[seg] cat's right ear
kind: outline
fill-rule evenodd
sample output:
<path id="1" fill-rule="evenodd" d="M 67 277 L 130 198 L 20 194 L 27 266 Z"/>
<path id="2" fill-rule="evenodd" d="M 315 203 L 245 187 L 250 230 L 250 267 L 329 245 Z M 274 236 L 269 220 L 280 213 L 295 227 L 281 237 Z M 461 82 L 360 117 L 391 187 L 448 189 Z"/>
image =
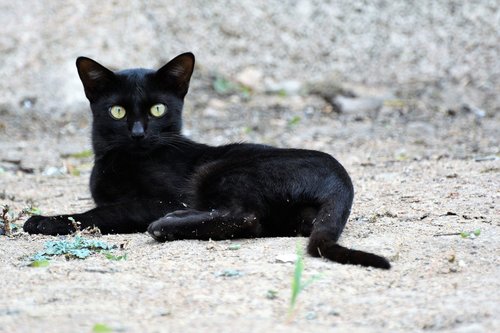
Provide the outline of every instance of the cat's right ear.
<path id="1" fill-rule="evenodd" d="M 113 72 L 95 61 L 89 58 L 83 57 L 79 57 L 76 61 L 77 70 L 84 87 L 85 93 L 89 101 L 91 102 L 95 101 L 102 91 L 104 89 L 116 78 Z"/>

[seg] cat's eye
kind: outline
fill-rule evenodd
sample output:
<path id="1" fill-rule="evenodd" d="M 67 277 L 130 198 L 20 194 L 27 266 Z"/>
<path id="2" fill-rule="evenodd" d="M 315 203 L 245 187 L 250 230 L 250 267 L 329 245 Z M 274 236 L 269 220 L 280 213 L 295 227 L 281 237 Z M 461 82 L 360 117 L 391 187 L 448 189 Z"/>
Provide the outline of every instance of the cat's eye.
<path id="1" fill-rule="evenodd" d="M 112 118 L 118 120 L 122 119 L 125 117 L 126 113 L 125 109 L 121 106 L 115 105 L 109 109 L 109 112 Z"/>
<path id="2" fill-rule="evenodd" d="M 152 106 L 150 110 L 151 115 L 155 117 L 162 117 L 166 112 L 166 108 L 164 104 L 159 103 Z"/>

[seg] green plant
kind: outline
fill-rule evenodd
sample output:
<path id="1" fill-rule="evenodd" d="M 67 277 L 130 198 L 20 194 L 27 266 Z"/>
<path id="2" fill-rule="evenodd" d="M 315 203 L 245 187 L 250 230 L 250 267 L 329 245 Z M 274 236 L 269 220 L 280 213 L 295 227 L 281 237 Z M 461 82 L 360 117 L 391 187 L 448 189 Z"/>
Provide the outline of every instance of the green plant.
<path id="1" fill-rule="evenodd" d="M 109 251 L 117 247 L 104 242 L 96 240 L 87 239 L 77 234 L 72 240 L 64 239 L 53 241 L 49 241 L 45 243 L 44 250 L 41 251 L 32 256 L 30 265 L 34 265 L 35 262 L 41 262 L 50 260 L 51 257 L 63 255 L 69 259 L 84 259 L 94 253 L 104 251 Z M 33 267 L 39 267 L 38 264 Z"/>
<path id="2" fill-rule="evenodd" d="M 105 324 L 101 323 L 97 323 L 93 326 L 92 331 L 94 333 L 104 333 L 111 332 L 114 330 Z"/>
<path id="3" fill-rule="evenodd" d="M 80 176 L 81 174 L 80 168 L 79 170 L 76 166 L 71 165 L 67 165 L 68 173 L 73 176 Z"/>
<path id="4" fill-rule="evenodd" d="M 15 222 L 16 222 L 23 217 L 27 215 L 29 216 L 33 215 L 37 215 L 41 214 L 41 210 L 35 207 L 30 206 L 21 210 L 20 212 L 14 213 L 8 205 L 2 205 L 0 211 L 0 235 L 4 234 L 7 236 L 11 236 L 13 231 L 19 228 Z"/>
<path id="5" fill-rule="evenodd" d="M 122 255 L 116 255 L 110 252 L 105 252 L 103 253 L 107 259 L 115 261 L 125 260 L 127 259 L 127 255 L 126 253 Z"/>
<path id="6" fill-rule="evenodd" d="M 307 287 L 320 278 L 320 275 L 315 275 L 310 278 L 306 281 L 302 283 L 302 275 L 304 270 L 303 253 L 302 247 L 298 242 L 296 251 L 297 257 L 295 262 L 295 266 L 294 273 L 292 281 L 291 290 L 292 291 L 289 309 L 289 316 L 292 315 L 296 305 L 297 299 L 300 293 Z"/>
<path id="7" fill-rule="evenodd" d="M 229 250 L 239 250 L 241 248 L 241 244 L 240 244 L 234 243 L 236 244 L 230 244 L 228 247 Z"/>
<path id="8" fill-rule="evenodd" d="M 252 92 L 251 88 L 228 79 L 219 74 L 216 74 L 212 82 L 212 86 L 216 93 L 223 95 L 238 94 L 244 99 L 249 99 Z"/>
<path id="9" fill-rule="evenodd" d="M 277 298 L 277 293 L 278 295 L 277 291 L 273 290 L 269 289 L 271 290 L 267 290 L 266 294 L 266 298 L 272 300 Z"/>
<path id="10" fill-rule="evenodd" d="M 475 229 L 477 230 L 467 232 L 465 231 L 461 232 L 443 233 L 439 233 L 434 235 L 435 237 L 440 236 L 456 236 L 458 235 L 462 237 L 463 238 L 468 238 L 473 239 L 477 237 L 481 234 L 481 230 L 479 229 Z"/>
<path id="11" fill-rule="evenodd" d="M 216 75 L 212 85 L 213 85 L 213 89 L 219 94 L 223 95 L 233 93 L 236 89 L 236 84 L 230 81 L 222 76 L 218 75 Z"/>
<path id="12" fill-rule="evenodd" d="M 41 259 L 39 260 L 35 260 L 31 262 L 29 266 L 34 267 L 47 267 L 49 265 L 49 261 L 46 259 Z"/>
<path id="13" fill-rule="evenodd" d="M 476 229 L 476 230 L 468 232 L 461 232 L 460 235 L 463 238 L 474 238 L 480 235 L 481 231 L 480 229 Z"/>
<path id="14" fill-rule="evenodd" d="M 286 97 L 288 94 L 286 90 L 284 89 L 280 89 L 277 94 L 278 94 L 278 96 L 282 97 Z"/>
<path id="15" fill-rule="evenodd" d="M 93 154 L 92 150 L 88 149 L 89 150 L 84 150 L 80 152 L 76 153 L 72 153 L 64 156 L 65 157 L 69 157 L 73 158 L 80 159 L 91 157 L 93 156 Z"/>
<path id="16" fill-rule="evenodd" d="M 299 124 L 301 120 L 301 117 L 296 115 L 297 116 L 293 116 L 288 122 L 288 126 L 291 127 Z"/>

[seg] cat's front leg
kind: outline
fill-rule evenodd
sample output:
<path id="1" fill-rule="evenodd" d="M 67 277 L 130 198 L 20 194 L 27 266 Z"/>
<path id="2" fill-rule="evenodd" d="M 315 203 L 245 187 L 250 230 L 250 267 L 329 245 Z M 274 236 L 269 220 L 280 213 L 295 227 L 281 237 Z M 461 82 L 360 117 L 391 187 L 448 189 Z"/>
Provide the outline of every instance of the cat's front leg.
<path id="1" fill-rule="evenodd" d="M 211 211 L 200 211 L 191 209 L 181 210 L 170 213 L 149 225 L 148 230 L 149 234 L 156 240 L 161 242 L 184 239 L 202 239 L 206 240 L 210 239 L 219 240 L 224 239 L 258 237 L 261 232 L 261 227 L 259 219 L 253 214 L 237 214 L 226 211 L 215 210 Z"/>
<path id="2" fill-rule="evenodd" d="M 153 214 L 147 211 L 143 211 L 127 212 L 126 207 L 110 206 L 101 206 L 81 214 L 60 215 L 52 216 L 33 216 L 28 219 L 22 229 L 30 234 L 59 235 L 63 235 L 70 234 L 76 231 L 75 225 L 81 230 L 96 227 L 104 234 L 129 233 L 146 231 L 148 225 L 163 214 L 159 213 Z"/>
<path id="3" fill-rule="evenodd" d="M 74 224 L 76 220 L 68 219 L 72 216 L 68 215 L 50 216 L 46 216 L 34 215 L 29 218 L 24 224 L 23 229 L 30 234 L 60 235 L 64 235 L 69 234 L 76 231 L 75 230 Z"/>
<path id="4" fill-rule="evenodd" d="M 99 206 L 84 213 L 78 214 L 48 216 L 32 216 L 24 223 L 23 230 L 31 234 L 62 235 L 71 233 L 75 231 L 75 223 L 77 223 L 82 230 L 89 227 L 97 227 L 104 234 L 144 232 L 150 223 L 170 212 L 182 207 L 181 203 L 173 200 L 139 200 L 128 202 L 105 206 Z"/>

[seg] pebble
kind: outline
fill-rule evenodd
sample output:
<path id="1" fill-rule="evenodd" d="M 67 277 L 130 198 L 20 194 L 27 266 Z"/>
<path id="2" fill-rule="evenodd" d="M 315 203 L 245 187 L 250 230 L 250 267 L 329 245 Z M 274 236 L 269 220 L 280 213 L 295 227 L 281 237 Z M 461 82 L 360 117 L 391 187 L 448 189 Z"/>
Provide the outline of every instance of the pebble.
<path id="1" fill-rule="evenodd" d="M 263 72 L 258 69 L 254 67 L 248 67 L 236 75 L 236 81 L 240 84 L 253 90 L 256 91 L 262 90 L 262 84 Z"/>
<path id="2" fill-rule="evenodd" d="M 265 85 L 267 87 L 265 88 L 267 93 L 275 94 L 279 93 L 280 94 L 282 93 L 287 96 L 297 95 L 301 93 L 303 89 L 303 86 L 302 82 L 295 80 L 287 80 L 279 82 L 270 81 L 268 80 Z"/>
<path id="3" fill-rule="evenodd" d="M 316 312 L 312 311 L 311 311 L 307 313 L 305 317 L 308 320 L 312 320 L 317 319 L 317 315 Z"/>
<path id="4" fill-rule="evenodd" d="M 48 166 L 50 167 L 45 168 L 43 172 L 43 175 L 48 176 L 59 176 L 64 175 L 68 172 L 67 171 L 65 167 L 60 167 L 60 168 L 52 166 Z"/>
<path id="5" fill-rule="evenodd" d="M 297 257 L 297 255 L 295 254 L 281 254 L 283 255 L 278 255 L 275 259 L 276 263 L 293 263 L 296 261 Z"/>
<path id="6" fill-rule="evenodd" d="M 383 99 L 379 98 L 371 97 L 363 97 L 357 98 L 341 96 L 335 96 L 334 101 L 335 105 L 338 107 L 340 112 L 345 113 L 374 113 L 379 112 L 383 105 Z"/>
<path id="7" fill-rule="evenodd" d="M 21 151 L 17 151 L 11 150 L 10 152 L 8 149 L 2 158 L 3 161 L 12 163 L 16 164 L 20 163 L 23 157 L 23 155 Z"/>
<path id="8" fill-rule="evenodd" d="M 216 276 L 229 277 L 239 277 L 243 275 L 243 272 L 240 271 L 235 269 L 226 269 L 215 273 Z"/>
<path id="9" fill-rule="evenodd" d="M 454 328 L 453 331 L 457 333 L 479 333 L 486 332 L 487 330 L 483 325 L 476 323 L 472 323 L 474 324 L 470 324 L 459 327 Z"/>

